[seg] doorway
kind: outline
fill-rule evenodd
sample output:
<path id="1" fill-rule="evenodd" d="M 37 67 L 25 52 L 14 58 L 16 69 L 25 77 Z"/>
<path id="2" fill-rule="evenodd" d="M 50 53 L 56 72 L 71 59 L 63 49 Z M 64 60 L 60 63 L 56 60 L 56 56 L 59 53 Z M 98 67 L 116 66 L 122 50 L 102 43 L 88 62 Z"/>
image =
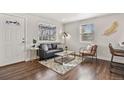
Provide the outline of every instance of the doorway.
<path id="1" fill-rule="evenodd" d="M 1 23 L 0 30 L 0 38 L 1 36 L 0 41 L 1 41 L 0 46 L 0 51 L 1 51 L 0 55 L 2 55 L 0 59 L 0 65 L 4 65 L 13 64 L 13 63 L 25 61 L 25 19 L 17 16 L 2 14 L 0 14 L 0 18 L 1 20 L 0 25 Z"/>

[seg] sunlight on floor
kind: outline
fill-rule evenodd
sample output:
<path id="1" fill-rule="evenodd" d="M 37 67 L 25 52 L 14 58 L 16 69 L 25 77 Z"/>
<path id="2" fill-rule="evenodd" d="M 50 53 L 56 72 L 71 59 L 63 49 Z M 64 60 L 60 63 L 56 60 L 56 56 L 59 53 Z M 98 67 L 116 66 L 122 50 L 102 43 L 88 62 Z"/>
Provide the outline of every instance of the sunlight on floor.
<path id="1" fill-rule="evenodd" d="M 37 79 L 41 79 L 42 77 L 42 80 L 48 80 L 54 78 L 54 80 L 57 74 L 50 70 L 47 70 L 42 74 L 37 73 L 36 76 Z M 40 73 L 42 73 L 41 71 Z"/>
<path id="2" fill-rule="evenodd" d="M 79 72 L 78 76 L 78 80 L 94 80 L 95 78 L 95 74 L 92 73 L 92 69 L 84 67 L 85 68 L 80 68 L 78 72 Z"/>

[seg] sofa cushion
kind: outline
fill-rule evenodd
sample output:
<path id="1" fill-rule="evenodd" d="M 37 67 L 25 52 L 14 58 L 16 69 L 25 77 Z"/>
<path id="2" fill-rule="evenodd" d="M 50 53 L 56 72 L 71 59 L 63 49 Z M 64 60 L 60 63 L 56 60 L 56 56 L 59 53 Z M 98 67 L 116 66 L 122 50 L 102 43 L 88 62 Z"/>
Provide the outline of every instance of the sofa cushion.
<path id="1" fill-rule="evenodd" d="M 57 48 L 58 51 L 61 52 L 63 51 L 63 48 Z"/>
<path id="2" fill-rule="evenodd" d="M 61 50 L 55 49 L 47 51 L 47 53 L 56 53 L 60 51 Z"/>
<path id="3" fill-rule="evenodd" d="M 43 44 L 42 47 L 42 48 L 44 51 L 48 51 L 48 47 L 47 44 Z"/>

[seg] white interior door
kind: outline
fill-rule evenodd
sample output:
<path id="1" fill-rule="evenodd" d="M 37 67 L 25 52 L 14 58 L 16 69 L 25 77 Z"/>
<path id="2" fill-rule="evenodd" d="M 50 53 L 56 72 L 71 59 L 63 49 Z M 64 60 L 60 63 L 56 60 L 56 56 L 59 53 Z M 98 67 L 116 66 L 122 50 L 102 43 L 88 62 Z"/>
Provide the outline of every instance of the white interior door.
<path id="1" fill-rule="evenodd" d="M 7 15 L 3 15 L 1 18 L 2 21 L 1 24 L 2 39 L 1 37 L 2 43 L 2 50 L 3 58 L 1 58 L 2 60 L 2 64 L 0 65 L 5 65 L 14 63 L 23 61 L 25 60 L 24 58 L 25 50 L 24 52 L 25 45 L 23 41 L 24 37 L 25 39 L 24 34 L 24 19 L 19 17 L 11 16 Z M 16 24 L 12 23 L 6 23 L 6 21 L 18 22 L 19 24 L 19 25 L 15 23 Z"/>

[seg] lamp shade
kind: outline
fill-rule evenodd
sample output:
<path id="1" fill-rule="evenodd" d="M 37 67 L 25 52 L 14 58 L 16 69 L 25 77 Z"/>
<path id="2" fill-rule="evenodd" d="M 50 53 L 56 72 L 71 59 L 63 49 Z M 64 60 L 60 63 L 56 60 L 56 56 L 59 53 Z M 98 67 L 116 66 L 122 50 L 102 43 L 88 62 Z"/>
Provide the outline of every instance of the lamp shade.
<path id="1" fill-rule="evenodd" d="M 66 32 L 63 32 L 62 35 L 63 40 L 64 38 L 69 39 L 71 38 L 71 35 Z"/>

